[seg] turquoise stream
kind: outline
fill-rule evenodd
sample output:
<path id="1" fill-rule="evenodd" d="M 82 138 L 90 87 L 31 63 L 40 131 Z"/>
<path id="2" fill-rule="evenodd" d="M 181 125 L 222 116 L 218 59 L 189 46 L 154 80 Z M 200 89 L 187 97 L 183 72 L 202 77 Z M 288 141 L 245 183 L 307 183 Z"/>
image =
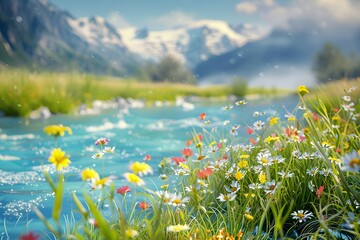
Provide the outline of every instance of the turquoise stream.
<path id="1" fill-rule="evenodd" d="M 75 207 L 70 196 L 71 192 L 75 191 L 81 196 L 83 192 L 89 191 L 88 185 L 82 182 L 79 172 L 86 167 L 91 167 L 95 169 L 103 176 L 113 175 L 117 178 L 114 180 L 116 188 L 127 184 L 122 175 L 127 171 L 130 163 L 136 161 L 142 161 L 145 154 L 150 154 L 152 158 L 149 162 L 154 169 L 154 175 L 145 178 L 148 188 L 155 188 L 155 184 L 159 182 L 158 164 L 165 157 L 180 156 L 186 140 L 191 138 L 193 131 L 201 132 L 204 125 L 198 118 L 200 113 L 205 112 L 212 123 L 204 127 L 209 131 L 217 127 L 217 134 L 229 134 L 231 127 L 236 124 L 240 125 L 238 137 L 239 141 L 248 142 L 246 131 L 246 123 L 250 125 L 257 120 L 265 120 L 276 113 L 282 120 L 285 114 L 294 110 L 298 101 L 297 95 L 274 100 L 270 99 L 254 100 L 243 106 L 235 106 L 230 110 L 221 110 L 222 106 L 231 104 L 231 102 L 219 103 L 195 102 L 195 109 L 187 111 L 180 107 L 172 106 L 136 108 L 130 109 L 128 114 L 122 114 L 116 109 L 105 110 L 96 115 L 56 115 L 47 119 L 27 120 L 20 118 L 0 117 L 0 199 L 0 239 L 16 239 L 22 233 L 29 231 L 48 233 L 31 209 L 31 205 L 36 205 L 46 217 L 51 218 L 51 207 L 54 199 L 49 186 L 42 175 L 43 168 L 53 171 L 47 160 L 52 149 L 55 145 L 54 137 L 46 135 L 43 131 L 44 126 L 51 124 L 61 124 L 71 127 L 74 135 L 67 135 L 59 139 L 57 144 L 71 156 L 71 166 L 68 170 L 65 188 L 63 214 L 67 217 Z M 115 146 L 115 153 L 106 155 L 104 159 L 105 163 L 103 169 L 102 160 L 91 158 L 100 149 L 93 143 L 100 137 L 110 138 L 109 146 Z M 253 117 L 254 111 L 265 112 L 265 116 Z M 230 124 L 226 126 L 222 123 L 226 120 L 230 120 Z M 56 173 L 50 174 L 55 179 Z M 50 234 L 48 239 L 54 239 Z"/>

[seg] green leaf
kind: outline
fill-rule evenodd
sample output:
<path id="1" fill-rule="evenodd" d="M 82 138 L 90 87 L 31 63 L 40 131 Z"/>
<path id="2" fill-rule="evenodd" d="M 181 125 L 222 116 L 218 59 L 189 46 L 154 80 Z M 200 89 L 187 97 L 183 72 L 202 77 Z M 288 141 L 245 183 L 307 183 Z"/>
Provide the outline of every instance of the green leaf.
<path id="1" fill-rule="evenodd" d="M 57 222 L 59 222 L 61 212 L 63 196 L 64 177 L 64 175 L 62 174 L 60 174 L 59 178 L 59 182 L 57 187 L 55 191 L 55 197 L 52 214 L 53 219 Z"/>
<path id="2" fill-rule="evenodd" d="M 73 199 L 79 211 L 84 217 L 85 218 L 87 218 L 87 214 L 88 215 L 86 210 L 85 208 L 77 197 L 75 193 L 76 192 L 72 192 Z"/>

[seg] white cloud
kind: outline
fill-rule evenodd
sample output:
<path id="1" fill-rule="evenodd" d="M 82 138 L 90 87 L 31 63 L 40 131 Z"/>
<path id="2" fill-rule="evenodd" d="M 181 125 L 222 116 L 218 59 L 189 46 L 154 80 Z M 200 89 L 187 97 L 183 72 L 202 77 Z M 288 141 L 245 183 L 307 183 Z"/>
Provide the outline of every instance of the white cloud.
<path id="1" fill-rule="evenodd" d="M 148 20 L 148 27 L 152 29 L 153 30 L 157 29 L 155 30 L 167 29 L 185 25 L 190 24 L 196 21 L 192 16 L 186 13 L 179 11 L 173 11 L 166 14 L 153 19 Z"/>
<path id="2" fill-rule="evenodd" d="M 114 27 L 119 28 L 126 28 L 131 27 L 131 25 L 117 10 L 116 12 L 112 12 L 107 18 L 106 20 L 114 26 Z"/>
<path id="3" fill-rule="evenodd" d="M 256 16 L 260 16 L 265 24 L 271 25 L 273 27 L 292 27 L 295 25 L 303 25 L 307 23 L 311 24 L 312 23 L 324 28 L 333 28 L 337 26 L 355 26 L 356 24 L 360 25 L 360 16 L 359 12 L 360 6 L 360 1 L 356 0 L 294 0 L 281 4 L 274 0 L 254 0 L 250 2 L 242 2 L 235 6 L 238 12 L 244 12 L 250 14 L 256 13 Z"/>
<path id="4" fill-rule="evenodd" d="M 252 14 L 256 12 L 257 10 L 257 4 L 253 2 L 243 2 L 236 5 L 236 11 L 241 13 Z"/>

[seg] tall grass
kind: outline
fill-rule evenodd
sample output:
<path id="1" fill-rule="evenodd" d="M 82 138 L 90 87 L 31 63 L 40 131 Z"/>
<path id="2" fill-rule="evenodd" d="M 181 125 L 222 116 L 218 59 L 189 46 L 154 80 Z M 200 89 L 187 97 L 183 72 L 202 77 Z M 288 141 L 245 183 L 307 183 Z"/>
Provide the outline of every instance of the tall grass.
<path id="1" fill-rule="evenodd" d="M 37 109 L 42 106 L 47 106 L 52 113 L 69 113 L 82 104 L 91 105 L 92 101 L 97 100 L 109 100 L 117 97 L 143 99 L 149 102 L 160 100 L 174 101 L 178 96 L 219 97 L 225 98 L 230 95 L 234 95 L 243 96 L 247 94 L 246 87 L 244 84 L 237 86 L 227 86 L 223 85 L 204 87 L 199 87 L 192 85 L 169 83 L 143 83 L 130 78 L 125 79 L 108 76 L 99 76 L 76 73 L 59 73 L 49 72 L 33 73 L 26 70 L 14 69 L 1 69 L 0 74 L 0 111 L 4 112 L 6 115 L 27 117 L 31 111 Z M 248 91 L 252 94 L 261 93 L 267 93 L 274 94 L 274 91 L 263 89 L 252 89 Z"/>
<path id="2" fill-rule="evenodd" d="M 359 113 L 353 106 L 360 104 L 354 88 L 346 93 L 352 98 L 344 98 L 329 111 L 321 99 L 317 97 L 310 107 L 307 103 L 309 96 L 305 91 L 299 93 L 299 107 L 286 116 L 272 115 L 266 120 L 256 119 L 245 128 L 240 128 L 236 125 L 214 133 L 205 122 L 201 133 L 194 132 L 192 141 L 179 147 L 179 158 L 170 157 L 163 160 L 159 165 L 163 185 L 157 187 L 160 191 L 154 190 L 142 185 L 142 176 L 152 172 L 150 167 L 146 162 L 132 163 L 126 178 L 127 183 L 137 197 L 148 204 L 133 200 L 129 207 L 125 204 L 130 196 L 116 188 L 110 179 L 94 173 L 86 179 L 91 185 L 92 195 L 84 191 L 84 197 L 74 193 L 73 197 L 80 220 L 76 229 L 66 231 L 58 230 L 38 213 L 51 232 L 58 237 L 84 239 L 259 239 L 358 239 L 360 235 L 360 154 Z M 47 178 L 55 194 L 52 222 L 58 225 L 64 186 L 61 182 L 57 184 Z M 249 139 L 237 138 L 237 131 L 248 131 Z M 104 203 L 109 204 L 109 210 L 103 210 Z M 63 173 L 59 170 L 60 180 Z"/>

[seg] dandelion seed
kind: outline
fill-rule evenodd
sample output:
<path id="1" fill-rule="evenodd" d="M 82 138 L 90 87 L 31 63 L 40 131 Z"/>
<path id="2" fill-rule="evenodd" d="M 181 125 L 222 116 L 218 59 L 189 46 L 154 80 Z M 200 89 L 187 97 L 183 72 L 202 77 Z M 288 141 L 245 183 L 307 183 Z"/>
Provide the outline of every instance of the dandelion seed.
<path id="1" fill-rule="evenodd" d="M 292 213 L 290 214 L 294 217 L 292 218 L 295 219 L 299 221 L 300 223 L 302 222 L 306 222 L 306 220 L 311 219 L 313 217 L 313 213 L 310 213 L 312 212 L 301 210 L 297 210 L 299 211 L 295 211 Z"/>

